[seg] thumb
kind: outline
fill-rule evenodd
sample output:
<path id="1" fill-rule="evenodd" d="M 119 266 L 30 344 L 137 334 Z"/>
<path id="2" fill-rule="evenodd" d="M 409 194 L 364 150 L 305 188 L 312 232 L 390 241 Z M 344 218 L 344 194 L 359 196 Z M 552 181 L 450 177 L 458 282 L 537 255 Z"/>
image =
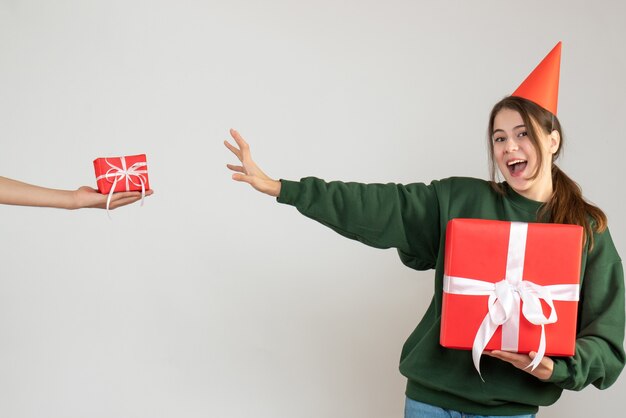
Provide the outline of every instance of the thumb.
<path id="1" fill-rule="evenodd" d="M 239 173 L 235 173 L 232 175 L 232 179 L 236 181 L 243 182 L 247 182 L 245 183 L 251 184 L 252 178 L 252 176 L 247 175 Z"/>
<path id="2" fill-rule="evenodd" d="M 250 182 L 246 180 L 246 177 L 249 177 L 244 174 L 239 173 L 235 173 L 232 175 L 232 179 L 236 181 L 239 181 Z"/>

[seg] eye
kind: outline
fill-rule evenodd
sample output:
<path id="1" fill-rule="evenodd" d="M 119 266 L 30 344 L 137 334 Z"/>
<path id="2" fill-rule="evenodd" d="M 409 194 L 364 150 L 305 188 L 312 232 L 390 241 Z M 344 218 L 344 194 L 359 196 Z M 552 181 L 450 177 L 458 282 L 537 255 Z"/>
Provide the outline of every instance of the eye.
<path id="1" fill-rule="evenodd" d="M 497 136 L 493 137 L 493 142 L 497 143 L 498 142 L 503 142 L 507 139 L 503 136 Z"/>
<path id="2" fill-rule="evenodd" d="M 526 137 L 528 135 L 527 132 L 528 131 L 523 131 L 517 134 L 519 135 L 516 136 L 521 137 Z"/>

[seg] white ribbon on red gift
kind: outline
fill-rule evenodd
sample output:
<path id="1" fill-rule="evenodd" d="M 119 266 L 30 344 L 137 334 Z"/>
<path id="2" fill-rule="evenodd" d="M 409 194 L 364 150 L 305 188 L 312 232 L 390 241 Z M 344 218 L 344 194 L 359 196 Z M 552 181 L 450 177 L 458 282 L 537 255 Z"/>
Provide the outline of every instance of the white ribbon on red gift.
<path id="1" fill-rule="evenodd" d="M 536 356 L 528 366 L 534 370 L 540 363 L 545 354 L 546 345 L 545 330 L 545 325 L 557 322 L 558 318 L 553 301 L 579 301 L 579 286 L 575 284 L 552 285 L 542 286 L 523 279 L 523 272 L 528 224 L 520 222 L 511 222 L 508 252 L 507 257 L 506 274 L 504 280 L 495 283 L 466 278 L 444 276 L 444 292 L 451 294 L 468 295 L 489 295 L 488 312 L 477 331 L 472 348 L 472 356 L 475 367 L 480 376 L 480 358 L 485 348 L 499 326 L 502 326 L 502 337 L 501 350 L 517 352 L 518 348 L 520 315 L 520 300 L 524 302 L 521 310 L 523 315 L 530 323 L 541 326 L 541 336 Z M 541 299 L 550 307 L 550 314 L 547 318 L 543 313 Z"/>
<path id="2" fill-rule="evenodd" d="M 146 162 L 137 162 L 127 168 L 127 165 L 125 157 L 120 157 L 121 167 L 114 165 L 105 158 L 105 162 L 111 167 L 106 173 L 96 178 L 97 181 L 104 179 L 113 184 L 112 185 L 107 199 L 106 208 L 108 214 L 111 198 L 119 181 L 125 180 L 125 191 L 129 191 L 131 183 L 136 186 L 141 187 L 141 205 L 143 205 L 145 194 L 145 188 L 146 178 L 142 175 L 147 173 L 147 169 L 140 170 L 140 168 L 148 166 Z"/>

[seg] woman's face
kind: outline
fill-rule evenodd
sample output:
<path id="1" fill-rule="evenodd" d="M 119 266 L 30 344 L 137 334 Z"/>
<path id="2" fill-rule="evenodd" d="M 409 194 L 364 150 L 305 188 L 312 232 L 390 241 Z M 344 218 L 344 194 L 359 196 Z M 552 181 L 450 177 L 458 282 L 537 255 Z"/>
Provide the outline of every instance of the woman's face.
<path id="1" fill-rule="evenodd" d="M 523 119 L 517 111 L 505 108 L 499 111 L 495 116 L 492 135 L 494 160 L 509 186 L 519 194 L 529 199 L 542 202 L 548 201 L 552 193 L 552 184 L 551 173 L 552 155 L 559 149 L 560 137 L 557 131 L 547 134 L 541 129 L 536 129 L 539 134 L 538 138 L 543 158 L 542 165 L 539 169 L 537 178 L 530 179 L 537 169 L 539 163 L 536 150 L 528 136 L 529 127 L 525 126 Z"/>

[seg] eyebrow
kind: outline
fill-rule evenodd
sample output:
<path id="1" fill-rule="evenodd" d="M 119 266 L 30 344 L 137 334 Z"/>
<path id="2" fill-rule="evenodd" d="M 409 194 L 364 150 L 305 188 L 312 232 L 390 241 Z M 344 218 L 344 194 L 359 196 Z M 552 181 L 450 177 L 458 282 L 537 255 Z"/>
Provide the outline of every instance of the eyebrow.
<path id="1" fill-rule="evenodd" d="M 525 128 L 525 124 L 520 124 L 522 125 L 518 125 L 514 127 L 513 126 L 513 130 L 515 130 L 519 128 Z M 492 133 L 492 135 L 498 132 L 506 132 L 502 129 L 495 129 Z"/>

